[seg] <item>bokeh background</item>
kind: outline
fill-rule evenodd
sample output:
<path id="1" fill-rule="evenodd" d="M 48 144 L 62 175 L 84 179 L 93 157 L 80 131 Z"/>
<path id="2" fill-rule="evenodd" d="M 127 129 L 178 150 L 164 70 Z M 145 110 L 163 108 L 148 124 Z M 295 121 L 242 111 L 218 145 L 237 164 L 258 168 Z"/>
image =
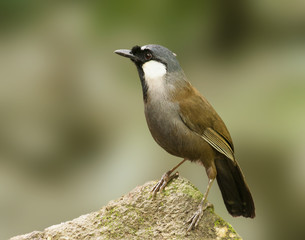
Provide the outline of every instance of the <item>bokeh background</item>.
<path id="1" fill-rule="evenodd" d="M 66 221 L 95 210 L 126 193 L 136 186 L 157 178 L 181 160 L 169 155 L 154 142 L 147 128 L 143 112 L 142 93 L 136 70 L 132 63 L 114 54 L 115 49 L 155 43 L 166 46 L 176 53 L 180 62 L 192 84 L 209 100 L 223 118 L 233 137 L 237 156 L 255 200 L 257 217 L 253 219 L 233 218 L 227 212 L 216 184 L 212 189 L 208 199 L 214 204 L 217 213 L 233 225 L 237 232 L 246 239 L 299 239 L 304 236 L 305 168 L 305 2 L 297 0 L 281 1 L 267 0 L 163 1 L 75 1 L 1 0 L 0 5 L 0 239 L 6 239 L 15 235 L 43 229 L 51 225 Z M 180 174 L 190 180 L 203 192 L 206 188 L 207 178 L 203 168 L 190 163 L 186 163 L 180 167 Z"/>

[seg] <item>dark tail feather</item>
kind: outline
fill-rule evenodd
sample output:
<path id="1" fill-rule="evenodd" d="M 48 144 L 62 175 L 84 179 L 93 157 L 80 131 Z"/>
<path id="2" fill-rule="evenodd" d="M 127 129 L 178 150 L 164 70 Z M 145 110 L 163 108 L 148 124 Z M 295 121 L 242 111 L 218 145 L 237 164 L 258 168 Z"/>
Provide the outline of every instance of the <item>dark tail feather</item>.
<path id="1" fill-rule="evenodd" d="M 238 164 L 227 158 L 220 159 L 216 159 L 215 163 L 217 171 L 217 181 L 222 194 L 223 199 L 227 209 L 229 213 L 233 216 L 241 216 L 253 218 L 255 217 L 255 209 L 253 200 L 249 189 L 245 181 L 245 179 Z"/>

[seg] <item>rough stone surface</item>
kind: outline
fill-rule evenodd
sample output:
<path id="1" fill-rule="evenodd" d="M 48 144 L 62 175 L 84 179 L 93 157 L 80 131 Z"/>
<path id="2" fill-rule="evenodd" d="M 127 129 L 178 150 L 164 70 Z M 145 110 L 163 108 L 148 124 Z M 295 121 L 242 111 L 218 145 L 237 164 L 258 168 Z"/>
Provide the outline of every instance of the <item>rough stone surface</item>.
<path id="1" fill-rule="evenodd" d="M 186 222 L 193 214 L 197 209 L 198 205 L 201 201 L 202 195 L 188 180 L 180 177 L 171 181 L 162 193 L 158 193 L 153 199 L 149 192 L 156 182 L 153 181 L 137 187 L 119 199 L 111 201 L 100 210 L 86 215 L 81 216 L 73 220 L 49 227 L 42 231 L 35 231 L 31 233 L 14 237 L 10 240 L 42 239 L 51 240 L 94 239 L 100 240 L 105 239 L 210 239 L 242 239 L 234 230 L 231 225 L 227 223 L 215 213 L 213 208 L 209 208 L 205 211 L 201 220 L 197 228 L 189 232 L 186 231 L 188 226 Z"/>

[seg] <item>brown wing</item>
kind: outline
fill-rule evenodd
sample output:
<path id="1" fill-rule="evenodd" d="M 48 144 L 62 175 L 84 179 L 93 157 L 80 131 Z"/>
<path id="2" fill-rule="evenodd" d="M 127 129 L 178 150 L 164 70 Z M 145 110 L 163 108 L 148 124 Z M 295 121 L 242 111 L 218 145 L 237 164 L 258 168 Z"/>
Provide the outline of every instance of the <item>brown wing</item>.
<path id="1" fill-rule="evenodd" d="M 180 93 L 176 99 L 179 103 L 180 109 L 180 116 L 185 125 L 194 132 L 207 142 L 215 149 L 233 161 L 235 161 L 234 154 L 234 149 L 232 140 L 228 131 L 224 123 L 214 109 L 202 95 L 195 89 L 190 85 L 188 87 L 183 89 Z"/>

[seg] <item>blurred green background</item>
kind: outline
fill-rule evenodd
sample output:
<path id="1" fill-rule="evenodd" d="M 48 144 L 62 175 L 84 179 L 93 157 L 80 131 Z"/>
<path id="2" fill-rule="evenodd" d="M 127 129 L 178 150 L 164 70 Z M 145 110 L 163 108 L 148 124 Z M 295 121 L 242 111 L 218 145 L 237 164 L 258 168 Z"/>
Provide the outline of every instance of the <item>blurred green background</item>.
<path id="1" fill-rule="evenodd" d="M 212 104 L 224 120 L 233 138 L 237 156 L 255 200 L 257 217 L 253 220 L 242 218 L 233 218 L 227 212 L 216 184 L 212 189 L 208 199 L 214 204 L 217 213 L 233 225 L 237 232 L 246 239 L 298 239 L 304 235 L 305 171 L 305 6 L 304 1 L 293 0 L 281 1 L 268 0 L 248 1 L 237 0 L 193 1 L 76 1 L 0 0 L 0 239 L 44 228 L 95 210 L 147 181 L 160 178 L 163 173 L 178 163 L 179 159 L 171 156 L 156 144 L 150 135 L 144 118 L 141 87 L 136 70 L 132 63 L 113 54 L 113 50 L 152 43 L 164 45 L 177 54 L 181 65 L 192 83 Z M 181 175 L 189 179 L 203 192 L 208 182 L 204 168 L 186 162 L 179 170 Z"/>

